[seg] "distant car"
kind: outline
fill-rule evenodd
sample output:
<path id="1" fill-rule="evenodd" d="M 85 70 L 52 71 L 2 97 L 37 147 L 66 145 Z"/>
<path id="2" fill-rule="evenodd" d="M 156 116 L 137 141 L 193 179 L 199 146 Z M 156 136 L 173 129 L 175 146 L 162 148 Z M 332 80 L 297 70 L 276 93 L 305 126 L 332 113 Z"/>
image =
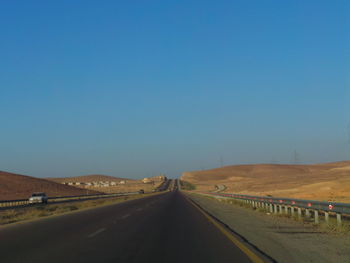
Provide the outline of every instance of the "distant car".
<path id="1" fill-rule="evenodd" d="M 29 198 L 29 202 L 30 204 L 39 203 L 46 203 L 44 204 L 48 203 L 48 199 L 47 195 L 43 192 L 35 192 L 37 193 L 33 193 L 31 197 Z"/>
<path id="2" fill-rule="evenodd" d="M 143 189 L 140 189 L 139 192 L 139 194 L 144 194 L 145 193 Z"/>

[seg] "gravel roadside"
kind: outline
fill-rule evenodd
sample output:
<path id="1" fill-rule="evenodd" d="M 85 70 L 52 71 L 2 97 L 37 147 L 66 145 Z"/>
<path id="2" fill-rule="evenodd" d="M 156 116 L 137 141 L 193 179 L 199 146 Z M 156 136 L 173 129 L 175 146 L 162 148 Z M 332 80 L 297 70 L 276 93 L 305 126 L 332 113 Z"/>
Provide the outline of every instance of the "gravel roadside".
<path id="1" fill-rule="evenodd" d="M 337 235 L 325 232 L 314 226 L 286 218 L 269 215 L 233 204 L 218 201 L 214 199 L 196 194 L 188 194 L 190 198 L 204 209 L 224 223 L 237 233 L 245 238 L 252 244 L 271 257 L 278 262 L 285 263 L 323 262 L 332 263 L 350 263 L 350 237 L 346 235 Z"/>

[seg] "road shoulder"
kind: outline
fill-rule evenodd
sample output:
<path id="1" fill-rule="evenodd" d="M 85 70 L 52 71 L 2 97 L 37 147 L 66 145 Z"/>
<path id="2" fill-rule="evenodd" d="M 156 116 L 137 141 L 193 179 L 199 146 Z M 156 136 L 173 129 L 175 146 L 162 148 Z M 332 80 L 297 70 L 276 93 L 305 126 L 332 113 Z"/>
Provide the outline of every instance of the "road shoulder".
<path id="1" fill-rule="evenodd" d="M 188 194 L 192 200 L 226 225 L 235 232 L 247 239 L 247 241 L 277 261 L 289 263 L 296 262 L 332 262 L 336 263 L 343 262 L 350 262 L 350 252 L 349 254 L 350 238 L 347 236 L 336 236 L 323 232 L 316 228 L 285 218 L 281 218 L 268 215 L 249 209 L 226 203 L 217 201 L 213 199 L 195 194 Z"/>

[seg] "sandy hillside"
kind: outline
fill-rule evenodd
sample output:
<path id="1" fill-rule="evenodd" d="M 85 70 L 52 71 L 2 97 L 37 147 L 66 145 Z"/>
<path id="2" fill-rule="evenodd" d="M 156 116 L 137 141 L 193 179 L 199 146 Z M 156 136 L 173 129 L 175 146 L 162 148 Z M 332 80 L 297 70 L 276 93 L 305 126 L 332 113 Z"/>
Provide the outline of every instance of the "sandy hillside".
<path id="1" fill-rule="evenodd" d="M 49 197 L 52 196 L 82 195 L 87 193 L 85 190 L 74 187 L 61 184 L 46 180 L 23 175 L 0 171 L 0 200 L 21 199 L 27 198 L 34 192 L 45 192 Z M 97 193 L 96 191 L 89 193 Z"/>
<path id="2" fill-rule="evenodd" d="M 183 173 L 182 180 L 185 180 L 196 185 L 198 190 L 214 190 L 216 184 L 221 184 L 227 187 L 226 192 L 257 195 L 265 195 L 311 199 L 320 200 L 334 200 L 342 202 L 350 202 L 350 161 L 344 161 L 342 162 L 328 163 L 308 165 L 291 165 L 269 164 L 241 165 L 229 166 L 208 170 L 187 172 Z"/>

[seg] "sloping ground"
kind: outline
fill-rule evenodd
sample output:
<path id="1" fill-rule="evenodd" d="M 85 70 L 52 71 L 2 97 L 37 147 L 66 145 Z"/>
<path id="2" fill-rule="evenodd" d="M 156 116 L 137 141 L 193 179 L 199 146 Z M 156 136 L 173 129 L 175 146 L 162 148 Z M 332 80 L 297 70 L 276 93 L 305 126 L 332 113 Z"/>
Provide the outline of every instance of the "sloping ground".
<path id="1" fill-rule="evenodd" d="M 82 195 L 86 194 L 86 190 L 81 189 L 74 187 L 61 184 L 47 180 L 32 177 L 23 175 L 0 171 L 0 200 L 22 199 L 27 198 L 34 192 L 45 192 L 49 197 L 56 196 Z M 90 191 L 89 194 L 98 193 L 97 191 Z"/>
<path id="2" fill-rule="evenodd" d="M 350 161 L 308 165 L 290 165 L 268 164 L 242 165 L 229 166 L 208 170 L 188 172 L 183 173 L 181 179 L 196 185 L 198 190 L 202 190 L 211 191 L 215 190 L 215 185 L 221 184 L 227 187 L 226 192 L 256 195 L 266 195 L 307 199 L 324 200 L 330 200 L 342 202 L 350 202 Z"/>

